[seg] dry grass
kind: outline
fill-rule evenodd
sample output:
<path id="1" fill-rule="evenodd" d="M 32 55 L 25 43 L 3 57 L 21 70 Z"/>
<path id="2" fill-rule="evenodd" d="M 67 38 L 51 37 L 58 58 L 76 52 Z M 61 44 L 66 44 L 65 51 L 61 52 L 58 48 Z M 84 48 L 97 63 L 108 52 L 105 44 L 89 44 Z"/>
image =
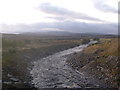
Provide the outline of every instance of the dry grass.
<path id="1" fill-rule="evenodd" d="M 99 50 L 101 50 L 101 52 L 99 52 L 99 56 L 105 56 L 103 55 L 108 56 L 118 56 L 118 39 L 116 38 L 112 38 L 110 39 L 101 39 L 101 42 L 98 44 L 92 45 L 84 50 L 85 53 L 94 53 Z M 120 49 L 119 48 L 119 50 L 120 50 Z"/>
<path id="2" fill-rule="evenodd" d="M 118 76 L 120 72 L 118 70 L 118 64 L 117 66 L 118 61 L 117 57 L 120 56 L 120 53 L 117 52 L 120 51 L 120 48 L 118 46 L 119 42 L 118 44 L 118 38 L 111 38 L 109 39 L 102 39 L 101 38 L 100 43 L 93 45 L 90 46 L 84 50 L 84 53 L 89 54 L 93 54 L 93 57 L 96 57 L 95 61 L 90 64 L 94 64 L 95 65 L 90 65 L 89 63 L 89 67 L 93 67 L 91 68 L 96 70 L 94 71 L 90 71 L 94 73 L 94 74 L 98 74 L 96 76 L 98 75 L 99 77 L 103 75 L 103 74 L 107 76 L 105 77 L 109 77 L 108 81 L 111 85 L 116 86 L 117 86 L 117 83 L 120 83 L 120 81 L 117 80 L 120 80 L 120 78 Z M 102 67 L 104 71 L 98 71 L 96 67 L 98 66 L 101 66 Z M 101 75 L 97 73 L 97 71 L 100 72 L 104 73 L 102 74 Z"/>

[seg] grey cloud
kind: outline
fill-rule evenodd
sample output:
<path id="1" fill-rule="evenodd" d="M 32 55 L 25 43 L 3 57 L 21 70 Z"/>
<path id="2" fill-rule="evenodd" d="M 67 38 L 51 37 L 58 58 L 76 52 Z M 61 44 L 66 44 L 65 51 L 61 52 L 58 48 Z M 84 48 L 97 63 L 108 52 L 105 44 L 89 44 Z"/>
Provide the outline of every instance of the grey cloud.
<path id="1" fill-rule="evenodd" d="M 99 0 L 97 3 L 96 1 L 94 5 L 95 7 L 95 8 L 103 12 L 118 13 L 118 10 L 115 8 L 104 3 L 101 3 Z"/>
<path id="2" fill-rule="evenodd" d="M 40 32 L 44 30 L 45 28 L 49 28 L 53 29 L 57 30 L 56 29 L 70 32 L 81 33 L 88 33 L 86 32 L 93 33 L 98 33 L 109 34 L 107 33 L 112 34 L 116 34 L 118 33 L 117 24 L 102 24 L 90 23 L 92 24 L 88 23 L 77 22 L 71 21 L 67 21 L 65 22 L 61 22 L 47 23 L 48 22 L 44 23 L 39 23 L 28 25 L 4 25 L 3 24 L 2 29 L 6 31 L 8 30 L 9 31 L 21 33 L 22 32 Z"/>
<path id="3" fill-rule="evenodd" d="M 81 33 L 79 32 L 84 33 L 88 33 L 86 32 L 95 33 L 104 33 L 102 34 L 107 33 L 111 33 L 115 34 L 116 33 L 117 35 L 118 30 L 117 29 L 117 25 L 115 24 L 102 24 L 90 23 L 92 24 L 88 23 L 74 22 L 67 22 L 63 23 L 60 23 L 58 28 L 64 30 L 72 32 L 76 32 Z"/>
<path id="4" fill-rule="evenodd" d="M 23 24 L 12 25 L 4 24 L 0 24 L 2 32 L 15 33 L 26 32 L 30 30 L 31 29 L 33 28 L 29 25 L 25 24 Z"/>
<path id="5" fill-rule="evenodd" d="M 45 18 L 54 19 L 60 21 L 64 21 L 68 18 L 62 17 L 58 16 L 60 17 L 56 16 L 53 16 L 55 17 L 47 17 Z"/>
<path id="6" fill-rule="evenodd" d="M 51 17 L 58 20 L 58 17 L 66 19 L 82 19 L 86 20 L 99 21 L 103 21 L 97 18 L 91 17 L 85 14 L 72 11 L 68 10 L 68 9 L 56 6 L 54 6 L 49 3 L 44 3 L 42 4 L 37 8 L 44 12 L 50 14 L 54 15 L 56 17 Z"/>

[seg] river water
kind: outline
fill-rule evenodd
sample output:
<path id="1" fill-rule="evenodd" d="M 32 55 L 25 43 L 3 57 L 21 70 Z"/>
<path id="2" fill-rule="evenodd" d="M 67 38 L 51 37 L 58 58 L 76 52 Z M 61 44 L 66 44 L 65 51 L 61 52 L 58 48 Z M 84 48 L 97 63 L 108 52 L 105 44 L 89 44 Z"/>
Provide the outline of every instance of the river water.
<path id="1" fill-rule="evenodd" d="M 73 69 L 67 65 L 66 61 L 67 57 L 67 55 L 77 52 L 80 52 L 81 51 L 89 45 L 97 42 L 95 41 L 93 41 L 88 44 L 82 45 L 66 50 L 62 51 L 46 57 L 32 63 L 34 64 L 33 68 L 30 73 L 33 78 L 32 82 L 36 88 L 76 88 L 95 87 L 100 86 L 92 82 L 89 78 L 90 77 L 87 77 L 82 73 L 78 71 Z"/>

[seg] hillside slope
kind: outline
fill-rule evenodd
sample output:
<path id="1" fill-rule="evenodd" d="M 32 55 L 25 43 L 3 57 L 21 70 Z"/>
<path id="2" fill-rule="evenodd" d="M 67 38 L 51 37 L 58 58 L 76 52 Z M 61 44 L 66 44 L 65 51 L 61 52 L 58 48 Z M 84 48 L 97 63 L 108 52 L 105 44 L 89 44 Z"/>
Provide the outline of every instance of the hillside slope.
<path id="1" fill-rule="evenodd" d="M 84 50 L 83 51 L 83 52 L 78 53 L 74 53 L 71 58 L 71 56 L 70 56 L 67 61 L 69 65 L 73 67 L 73 68 L 78 70 L 82 72 L 86 75 L 94 78 L 106 84 L 110 87 L 118 87 L 120 79 L 119 76 L 119 71 L 120 71 L 118 67 L 119 67 L 118 64 L 119 64 L 118 59 L 118 39 L 116 38 L 112 38 L 108 39 L 100 39 L 99 43 L 97 44 L 92 45 L 88 47 Z"/>

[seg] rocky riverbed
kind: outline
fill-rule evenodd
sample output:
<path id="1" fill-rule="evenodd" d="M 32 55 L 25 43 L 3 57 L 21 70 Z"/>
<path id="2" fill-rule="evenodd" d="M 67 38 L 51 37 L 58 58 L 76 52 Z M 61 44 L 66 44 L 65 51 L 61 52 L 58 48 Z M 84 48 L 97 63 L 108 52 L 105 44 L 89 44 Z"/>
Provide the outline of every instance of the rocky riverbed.
<path id="1" fill-rule="evenodd" d="M 69 55 L 73 53 L 81 52 L 82 50 L 91 44 L 97 43 L 95 42 L 90 42 L 89 44 L 81 45 L 77 47 L 75 47 L 71 49 L 65 50 L 54 54 L 41 59 L 37 61 L 33 62 L 33 66 L 34 65 L 32 70 L 31 71 L 31 76 L 33 77 L 32 84 L 37 88 L 95 88 L 102 87 L 106 87 L 108 86 L 103 84 L 105 83 L 101 83 L 98 81 L 89 76 L 86 76 L 82 73 L 72 68 L 68 65 L 66 61 L 68 56 Z"/>

